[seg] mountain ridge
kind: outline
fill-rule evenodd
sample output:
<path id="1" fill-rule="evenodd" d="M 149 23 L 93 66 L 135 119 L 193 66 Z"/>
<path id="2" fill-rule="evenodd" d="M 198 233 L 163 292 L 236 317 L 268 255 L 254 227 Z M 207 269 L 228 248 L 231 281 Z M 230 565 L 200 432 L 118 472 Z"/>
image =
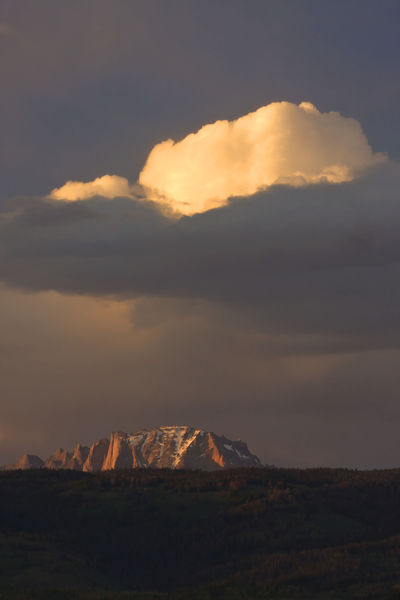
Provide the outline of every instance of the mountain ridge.
<path id="1" fill-rule="evenodd" d="M 261 467 L 262 464 L 258 457 L 250 452 L 246 443 L 240 440 L 234 441 L 203 429 L 174 425 L 172 426 L 162 426 L 147 430 L 143 429 L 131 434 L 120 431 L 112 432 L 109 438 L 103 438 L 93 443 L 90 447 L 77 444 L 71 452 L 60 447 L 44 461 L 38 456 L 26 454 L 19 460 L 5 467 L 6 470 L 41 468 L 56 469 L 67 469 L 91 472 L 121 469 L 148 468 L 198 469 L 206 471 L 240 467 Z"/>

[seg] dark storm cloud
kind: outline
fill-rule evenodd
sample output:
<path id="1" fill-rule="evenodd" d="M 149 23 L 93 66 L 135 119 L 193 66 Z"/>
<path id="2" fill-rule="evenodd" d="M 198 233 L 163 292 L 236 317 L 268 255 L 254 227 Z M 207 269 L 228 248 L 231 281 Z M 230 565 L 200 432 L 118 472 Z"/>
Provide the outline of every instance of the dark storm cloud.
<path id="1" fill-rule="evenodd" d="M 96 211 L 91 207 L 81 203 L 71 204 L 66 204 L 59 206 L 42 201 L 40 198 L 35 199 L 25 198 L 18 198 L 13 201 L 3 204 L 3 218 L 7 218 L 7 207 L 16 210 L 22 209 L 18 217 L 19 224 L 23 227 L 31 228 L 36 226 L 41 228 L 50 227 L 64 227 L 70 225 L 75 225 L 84 220 L 105 217 L 102 213 Z"/>
<path id="2" fill-rule="evenodd" d="M 244 200 L 233 200 L 227 207 L 174 221 L 164 217 L 149 204 L 128 199 L 103 200 L 97 199 L 67 204 L 35 200 L 18 206 L 0 225 L 3 258 L 0 267 L 0 278 L 9 285 L 28 290 L 56 290 L 61 292 L 129 298 L 144 295 L 186 299 L 201 298 L 240 312 L 249 325 L 271 332 L 334 336 L 346 339 L 350 345 L 394 346 L 400 342 L 398 307 L 400 299 L 399 185 L 400 177 L 398 165 L 393 163 L 358 181 L 341 185 L 321 185 L 298 189 L 278 187 Z"/>
<path id="3" fill-rule="evenodd" d="M 398 307 L 400 298 L 399 171 L 395 163 L 350 184 L 293 189 L 278 187 L 247 199 L 232 200 L 228 206 L 178 221 L 167 220 L 150 204 L 125 198 L 52 203 L 40 197 L 68 180 L 88 182 L 110 172 L 135 182 L 152 147 L 168 138 L 180 140 L 206 123 L 238 117 L 274 101 L 313 102 L 321 112 L 333 110 L 358 120 L 374 152 L 386 152 L 395 161 L 400 155 L 398 130 L 400 6 L 395 0 L 286 1 L 278 0 L 137 0 L 1 1 L 0 6 L 0 284 L 0 416 L 0 464 L 13 461 L 26 450 L 46 456 L 60 445 L 69 448 L 78 442 L 89 443 L 118 429 L 130 431 L 161 424 L 186 423 L 247 440 L 264 462 L 289 465 L 398 466 L 400 360 Z"/>

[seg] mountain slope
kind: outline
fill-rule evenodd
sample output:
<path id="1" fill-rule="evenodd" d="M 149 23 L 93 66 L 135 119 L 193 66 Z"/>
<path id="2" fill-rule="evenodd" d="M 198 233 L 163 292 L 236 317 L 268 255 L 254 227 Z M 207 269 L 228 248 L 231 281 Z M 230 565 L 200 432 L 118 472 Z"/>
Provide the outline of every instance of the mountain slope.
<path id="1" fill-rule="evenodd" d="M 25 453 L 19 460 L 12 464 L 5 467 L 5 470 L 9 470 L 22 469 L 22 470 L 43 468 L 45 462 L 38 456 Z"/>
<path id="2" fill-rule="evenodd" d="M 214 470 L 239 467 L 262 467 L 261 463 L 255 455 L 250 453 L 246 444 L 241 441 L 233 441 L 211 432 L 186 426 L 164 426 L 149 430 L 142 430 L 132 434 L 121 432 L 112 432 L 110 438 L 97 441 L 89 448 L 78 444 L 72 453 L 60 448 L 44 462 L 22 467 L 18 466 L 23 459 L 6 468 L 8 469 L 29 468 L 69 469 L 90 472 L 95 471 L 144 467 L 157 468 Z"/>

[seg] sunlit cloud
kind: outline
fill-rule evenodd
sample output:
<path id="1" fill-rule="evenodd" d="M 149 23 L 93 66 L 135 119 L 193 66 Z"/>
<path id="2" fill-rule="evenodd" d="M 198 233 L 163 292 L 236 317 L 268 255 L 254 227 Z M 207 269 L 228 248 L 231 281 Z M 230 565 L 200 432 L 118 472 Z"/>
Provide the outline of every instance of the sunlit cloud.
<path id="1" fill-rule="evenodd" d="M 62 186 L 51 191 L 49 199 L 70 202 L 100 196 L 105 198 L 126 197 L 155 203 L 162 212 L 175 216 L 196 214 L 227 204 L 229 198 L 250 196 L 273 185 L 282 184 L 298 187 L 324 182 L 334 184 L 351 181 L 370 167 L 384 161 L 385 155 L 373 152 L 357 120 L 344 117 L 337 112 L 321 113 L 312 103 L 304 102 L 298 105 L 287 102 L 275 102 L 260 108 L 256 111 L 232 121 L 219 121 L 204 126 L 177 143 L 170 139 L 157 144 L 150 152 L 137 184 L 132 184 L 124 177 L 108 174 L 88 182 L 68 181 Z"/>
<path id="2" fill-rule="evenodd" d="M 55 200 L 72 201 L 85 200 L 97 196 L 99 196 L 110 199 L 117 197 L 132 197 L 132 189 L 127 179 L 116 175 L 105 175 L 89 182 L 68 181 L 61 187 L 53 189 L 49 195 L 49 198 Z"/>
<path id="3" fill-rule="evenodd" d="M 188 215 L 202 212 L 226 204 L 230 197 L 251 195 L 272 185 L 281 183 L 298 186 L 322 182 L 339 183 L 352 180 L 367 168 L 385 159 L 384 155 L 373 153 L 359 123 L 355 119 L 342 117 L 338 112 L 321 113 L 312 103 L 303 102 L 299 105 L 287 102 L 274 102 L 233 121 L 224 120 L 203 126 L 200 130 L 177 142 L 170 139 L 162 142 L 153 148 L 139 177 L 139 183 L 148 188 L 150 197 L 157 202 L 164 203 L 176 212 Z"/>

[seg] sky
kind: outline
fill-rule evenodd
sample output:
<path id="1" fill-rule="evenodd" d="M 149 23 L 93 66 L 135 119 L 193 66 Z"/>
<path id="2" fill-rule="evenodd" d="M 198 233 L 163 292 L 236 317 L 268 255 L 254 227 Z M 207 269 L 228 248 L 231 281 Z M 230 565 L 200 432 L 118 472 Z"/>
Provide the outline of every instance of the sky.
<path id="1" fill-rule="evenodd" d="M 12 462 L 26 451 L 45 458 L 58 447 L 71 448 L 78 442 L 89 444 L 117 429 L 129 432 L 161 425 L 186 424 L 244 440 L 264 463 L 285 466 L 399 467 L 400 304 L 400 132 L 400 6 L 397 0 L 261 0 L 123 0 L 1 1 L 0 9 L 0 465 Z"/>

